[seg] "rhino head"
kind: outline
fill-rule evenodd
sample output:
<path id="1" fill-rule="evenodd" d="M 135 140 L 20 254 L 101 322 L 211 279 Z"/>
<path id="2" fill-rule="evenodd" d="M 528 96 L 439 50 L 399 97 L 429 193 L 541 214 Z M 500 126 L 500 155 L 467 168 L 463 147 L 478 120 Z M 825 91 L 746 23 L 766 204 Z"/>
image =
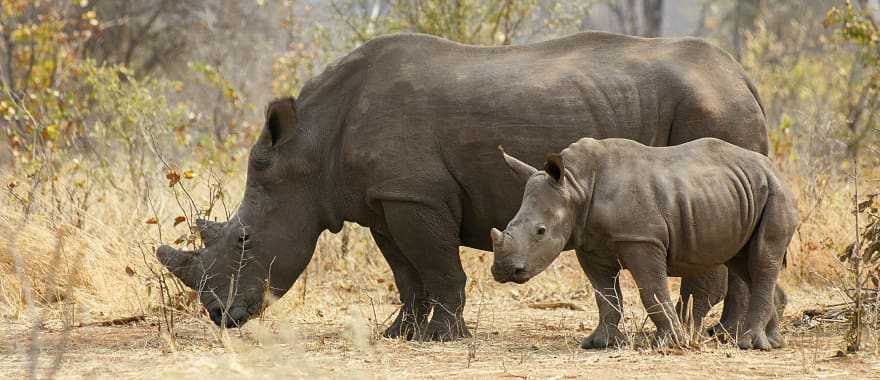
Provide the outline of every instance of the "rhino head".
<path id="1" fill-rule="evenodd" d="M 494 258 L 492 273 L 495 280 L 503 283 L 507 282 L 524 283 L 547 268 L 567 245 L 574 227 L 578 195 L 577 186 L 565 169 L 560 155 L 552 154 L 547 156 L 544 171 L 539 171 L 535 168 L 501 151 L 504 159 L 513 173 L 525 183 L 524 194 L 520 208 L 515 216 L 508 224 L 504 231 L 493 228 L 490 233 L 493 244 Z"/>
<path id="2" fill-rule="evenodd" d="M 259 139 L 250 152 L 244 197 L 237 212 L 228 222 L 220 223 L 203 220 L 195 222 L 206 247 L 193 251 L 182 251 L 166 245 L 159 247 L 156 252 L 159 261 L 186 285 L 199 292 L 200 300 L 214 322 L 221 327 L 239 326 L 262 311 L 271 298 L 283 295 L 293 284 L 306 267 L 312 257 L 318 236 L 325 228 L 322 197 L 327 198 L 320 190 L 318 155 L 314 137 L 304 128 L 300 128 L 294 98 L 273 101 L 268 108 L 265 126 Z"/>

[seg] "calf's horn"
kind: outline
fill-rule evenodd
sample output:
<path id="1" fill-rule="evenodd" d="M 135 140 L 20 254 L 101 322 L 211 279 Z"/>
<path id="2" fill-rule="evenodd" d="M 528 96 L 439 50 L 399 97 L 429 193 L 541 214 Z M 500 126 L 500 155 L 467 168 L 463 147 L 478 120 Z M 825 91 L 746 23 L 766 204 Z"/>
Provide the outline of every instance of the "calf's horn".
<path id="1" fill-rule="evenodd" d="M 493 244 L 493 249 L 497 250 L 503 246 L 504 235 L 501 231 L 496 228 L 492 228 L 490 232 L 490 234 Z"/>

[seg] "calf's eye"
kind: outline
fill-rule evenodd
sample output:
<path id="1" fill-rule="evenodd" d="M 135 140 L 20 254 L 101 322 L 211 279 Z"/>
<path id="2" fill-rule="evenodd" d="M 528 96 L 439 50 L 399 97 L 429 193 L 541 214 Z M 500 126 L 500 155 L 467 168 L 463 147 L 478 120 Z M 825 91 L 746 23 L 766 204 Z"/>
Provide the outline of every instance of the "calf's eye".
<path id="1" fill-rule="evenodd" d="M 546 227 L 542 225 L 540 226 L 538 226 L 537 231 L 536 230 L 537 235 L 544 235 L 546 231 Z"/>

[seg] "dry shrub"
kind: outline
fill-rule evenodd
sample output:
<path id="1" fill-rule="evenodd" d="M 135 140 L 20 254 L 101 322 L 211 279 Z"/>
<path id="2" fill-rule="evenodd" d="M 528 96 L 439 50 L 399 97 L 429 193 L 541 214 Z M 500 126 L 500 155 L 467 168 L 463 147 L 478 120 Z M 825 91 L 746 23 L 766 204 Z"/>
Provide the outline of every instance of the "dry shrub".
<path id="1" fill-rule="evenodd" d="M 141 267 L 130 255 L 126 255 L 126 243 L 117 235 L 96 235 L 63 223 L 53 223 L 47 216 L 39 215 L 31 218 L 27 224 L 23 224 L 18 212 L 6 203 L 0 212 L 0 315 L 5 317 L 20 318 L 27 305 L 27 297 L 21 283 L 19 273 L 23 275 L 27 286 L 31 286 L 35 303 L 39 306 L 52 306 L 59 303 L 74 303 L 81 312 L 80 316 L 87 321 L 93 317 L 131 313 L 142 309 L 146 294 L 143 285 L 137 277 L 128 275 L 126 267 L 134 271 Z M 15 255 L 20 257 L 21 268 L 16 268 Z"/>
<path id="2" fill-rule="evenodd" d="M 0 195 L 4 200 L 0 206 L 0 317 L 16 319 L 24 317 L 28 301 L 18 273 L 24 274 L 26 285 L 30 284 L 36 306 L 54 309 L 63 304 L 74 306 L 77 323 L 148 314 L 158 306 L 158 290 L 153 273 L 161 268 L 153 253 L 161 235 L 166 243 L 190 232 L 189 221 L 174 226 L 174 220 L 183 213 L 172 192 L 161 188 L 164 178 L 154 181 L 159 185 L 145 201 L 125 182 L 119 183 L 119 189 L 106 185 L 94 194 L 87 207 L 71 207 L 67 202 L 68 189 L 80 186 L 81 177 L 71 172 L 60 172 L 51 186 L 43 186 L 33 194 L 35 206 L 28 217 L 24 217 L 19 198 L 6 194 Z M 208 179 L 195 178 L 186 180 L 192 194 L 199 199 L 208 199 Z M 25 183 L 15 189 L 17 194 L 27 194 Z M 147 224 L 147 219 L 157 219 L 157 224 Z M 21 272 L 15 263 L 17 255 L 21 264 Z"/>

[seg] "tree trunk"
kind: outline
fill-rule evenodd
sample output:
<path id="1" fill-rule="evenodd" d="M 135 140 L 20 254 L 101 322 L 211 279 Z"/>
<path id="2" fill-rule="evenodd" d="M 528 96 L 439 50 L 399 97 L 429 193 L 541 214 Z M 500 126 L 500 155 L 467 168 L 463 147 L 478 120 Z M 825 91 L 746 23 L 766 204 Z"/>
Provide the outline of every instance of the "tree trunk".
<path id="1" fill-rule="evenodd" d="M 652 37 L 660 36 L 662 31 L 663 9 L 663 0 L 642 0 L 642 5 L 643 27 L 641 33 L 643 36 Z"/>

